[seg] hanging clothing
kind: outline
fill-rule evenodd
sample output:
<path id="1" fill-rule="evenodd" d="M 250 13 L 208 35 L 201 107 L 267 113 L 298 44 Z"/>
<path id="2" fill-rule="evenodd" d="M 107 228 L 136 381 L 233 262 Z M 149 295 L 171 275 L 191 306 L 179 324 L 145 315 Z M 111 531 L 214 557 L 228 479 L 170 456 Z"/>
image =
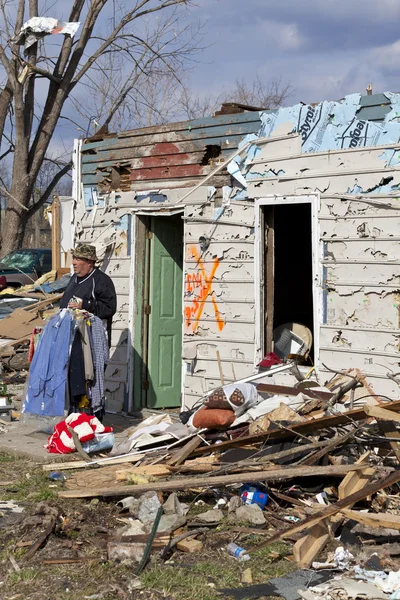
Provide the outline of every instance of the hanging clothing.
<path id="1" fill-rule="evenodd" d="M 68 310 L 62 310 L 50 320 L 43 331 L 31 364 L 27 392 L 23 408 L 23 412 L 46 416 L 63 416 L 65 408 L 66 386 L 71 342 L 75 326 L 75 322 Z"/>
<path id="2" fill-rule="evenodd" d="M 89 338 L 90 319 L 84 316 L 76 318 L 77 322 L 79 331 L 81 335 L 81 340 L 83 356 L 85 379 L 87 381 L 94 381 L 94 367 L 92 351 L 90 337 Z"/>
<path id="3" fill-rule="evenodd" d="M 103 325 L 100 319 L 94 316 L 90 318 L 91 326 L 89 330 L 89 335 L 91 339 L 91 344 L 94 362 L 95 376 L 93 385 L 91 387 L 91 404 L 94 414 L 99 411 L 104 412 L 105 404 L 105 389 L 104 380 L 105 370 L 109 357 L 109 349 L 106 336 Z"/>
<path id="4" fill-rule="evenodd" d="M 105 321 L 107 325 L 108 339 L 109 347 L 111 344 L 111 326 L 112 318 L 116 311 L 116 294 L 114 285 L 110 277 L 96 267 L 91 273 L 84 277 L 77 277 L 77 275 L 73 275 L 68 285 L 60 302 L 60 308 L 66 308 L 69 301 L 75 296 L 82 299 L 82 309 L 87 311 Z"/>

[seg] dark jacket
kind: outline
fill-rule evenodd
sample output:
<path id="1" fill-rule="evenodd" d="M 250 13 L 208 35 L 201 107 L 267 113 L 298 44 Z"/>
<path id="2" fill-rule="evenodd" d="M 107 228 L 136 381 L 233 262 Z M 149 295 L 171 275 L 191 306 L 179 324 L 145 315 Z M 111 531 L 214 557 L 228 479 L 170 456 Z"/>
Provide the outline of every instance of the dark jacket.
<path id="1" fill-rule="evenodd" d="M 109 340 L 110 344 L 111 322 L 112 318 L 116 311 L 116 294 L 114 285 L 110 277 L 97 268 L 89 275 L 80 278 L 75 275 L 72 276 L 60 302 L 60 308 L 66 308 L 73 296 L 83 299 L 82 308 L 83 309 L 108 322 Z"/>

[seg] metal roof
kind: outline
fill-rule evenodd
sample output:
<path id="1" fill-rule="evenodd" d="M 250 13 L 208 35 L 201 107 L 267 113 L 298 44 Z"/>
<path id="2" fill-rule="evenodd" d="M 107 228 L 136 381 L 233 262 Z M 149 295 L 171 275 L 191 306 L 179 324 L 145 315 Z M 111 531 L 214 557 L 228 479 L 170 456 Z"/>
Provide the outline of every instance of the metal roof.
<path id="1" fill-rule="evenodd" d="M 156 126 L 93 137 L 84 141 L 82 147 L 82 180 L 84 185 L 99 185 L 102 190 L 107 191 L 113 189 L 142 191 L 159 188 L 189 187 L 197 183 L 237 150 L 239 142 L 247 135 L 257 133 L 261 127 L 260 112 L 252 110 L 235 114 L 229 114 Z M 391 109 L 390 99 L 383 94 L 361 96 L 359 109 L 357 119 L 380 122 Z M 208 184 L 218 187 L 230 184 L 230 175 L 225 171 L 215 176 Z"/>
<path id="2" fill-rule="evenodd" d="M 147 189 L 150 182 L 153 187 L 184 187 L 193 185 L 199 180 L 209 174 L 218 163 L 223 161 L 237 149 L 240 141 L 248 134 L 257 133 L 261 127 L 260 113 L 252 111 L 162 125 L 107 135 L 98 141 L 94 138 L 84 141 L 82 148 L 82 178 L 84 186 L 101 184 L 104 188 L 116 189 L 112 184 L 113 177 L 120 182 L 120 190 L 140 190 Z M 224 185 L 231 177 L 226 173 L 218 176 L 215 183 Z"/>

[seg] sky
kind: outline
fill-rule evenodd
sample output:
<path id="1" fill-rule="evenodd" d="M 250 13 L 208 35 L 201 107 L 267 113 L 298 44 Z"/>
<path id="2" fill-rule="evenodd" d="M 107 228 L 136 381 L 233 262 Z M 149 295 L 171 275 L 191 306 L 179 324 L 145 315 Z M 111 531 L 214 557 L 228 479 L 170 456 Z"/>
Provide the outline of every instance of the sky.
<path id="1" fill-rule="evenodd" d="M 293 92 L 284 104 L 292 105 L 298 102 L 310 103 L 325 100 L 336 100 L 355 92 L 365 94 L 367 85 L 372 84 L 373 92 L 400 91 L 400 0 L 337 0 L 330 2 L 319 0 L 192 0 L 182 24 L 201 25 L 205 49 L 197 55 L 192 65 L 189 87 L 201 97 L 220 94 L 233 88 L 237 79 L 243 79 L 250 84 L 256 75 L 267 83 L 279 77 L 284 85 L 290 84 Z M 65 120 L 60 122 L 52 144 L 53 154 L 58 155 L 71 150 L 73 139 L 86 132 Z M 67 20 L 73 0 L 39 0 L 45 15 Z M 112 23 L 114 9 L 122 2 L 129 8 L 135 0 L 108 0 L 96 27 L 96 33 L 107 31 Z M 57 54 L 61 36 L 49 36 L 46 40 L 50 54 Z M 63 113 L 71 118 L 76 118 L 75 108 L 66 105 Z M 74 94 L 78 101 L 85 90 L 76 88 Z M 43 88 L 40 94 L 44 100 L 47 83 L 42 83 Z"/>
<path id="2" fill-rule="evenodd" d="M 205 22 L 205 42 L 210 45 L 198 59 L 199 63 L 192 76 L 192 86 L 199 92 L 224 86 L 228 89 L 238 77 L 250 81 L 254 74 L 258 74 L 267 81 L 280 76 L 282 82 L 292 84 L 293 92 L 288 103 L 334 100 L 355 92 L 363 93 L 370 82 L 374 92 L 400 91 L 400 0 L 336 0 L 332 3 L 321 0 L 196 0 L 197 7 L 191 9 L 191 20 L 199 19 Z"/>

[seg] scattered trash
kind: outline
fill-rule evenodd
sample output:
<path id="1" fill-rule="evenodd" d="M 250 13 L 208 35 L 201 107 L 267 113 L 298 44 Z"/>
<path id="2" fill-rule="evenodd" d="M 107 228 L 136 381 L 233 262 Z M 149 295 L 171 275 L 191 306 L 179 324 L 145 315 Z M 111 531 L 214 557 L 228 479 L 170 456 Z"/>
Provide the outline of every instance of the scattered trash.
<path id="1" fill-rule="evenodd" d="M 50 480 L 55 481 L 64 481 L 68 478 L 67 477 L 64 473 L 60 472 L 50 472 L 48 477 L 49 477 Z"/>
<path id="2" fill-rule="evenodd" d="M 265 507 L 268 501 L 268 495 L 265 493 L 260 491 L 257 487 L 249 485 L 244 485 L 242 488 L 241 498 L 244 504 L 256 504 L 262 509 Z"/>
<path id="3" fill-rule="evenodd" d="M 229 543 L 227 547 L 227 549 L 228 553 L 236 558 L 241 561 L 246 561 L 250 560 L 250 557 L 246 550 L 234 543 Z"/>

